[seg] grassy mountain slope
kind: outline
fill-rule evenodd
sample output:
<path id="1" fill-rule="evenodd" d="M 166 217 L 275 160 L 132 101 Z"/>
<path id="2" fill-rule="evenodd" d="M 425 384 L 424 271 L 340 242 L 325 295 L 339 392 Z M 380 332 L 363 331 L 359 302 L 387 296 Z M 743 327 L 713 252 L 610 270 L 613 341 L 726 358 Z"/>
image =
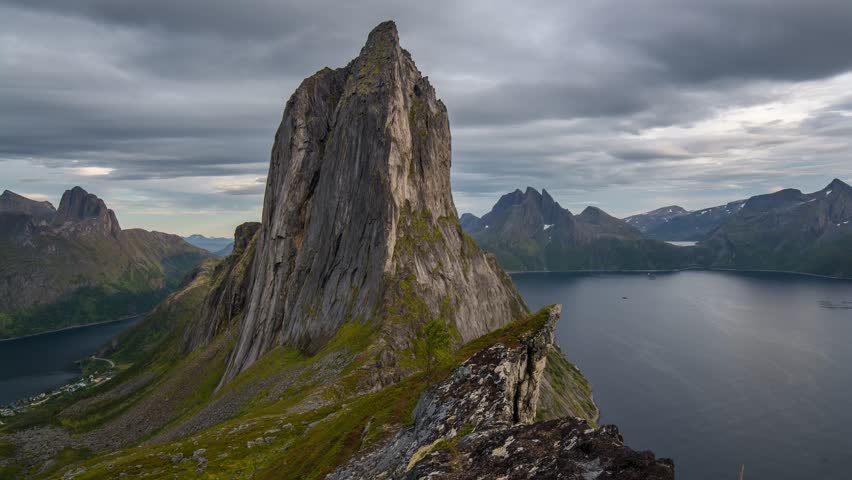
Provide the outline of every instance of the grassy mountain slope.
<path id="1" fill-rule="evenodd" d="M 123 372 L 104 386 L 45 404 L 24 415 L 12 419 L 0 431 L 0 441 L 16 445 L 4 463 L 31 478 L 58 478 L 68 472 L 80 472 L 76 479 L 100 478 L 121 472 L 131 475 L 144 473 L 154 478 L 197 478 L 201 471 L 208 478 L 321 478 L 343 462 L 385 440 L 408 423 L 417 400 L 426 387 L 449 374 L 462 360 L 498 341 L 506 341 L 538 324 L 541 312 L 460 347 L 440 350 L 436 366 L 427 374 L 427 361 L 421 344 L 400 355 L 397 365 L 381 363 L 385 343 L 380 322 L 348 321 L 317 354 L 307 355 L 289 347 L 276 347 L 218 391 L 216 387 L 232 349 L 242 314 L 241 310 L 210 310 L 211 305 L 239 305 L 239 300 L 226 300 L 236 286 L 242 285 L 248 260 L 255 255 L 256 230 L 249 231 L 253 239 L 239 243 L 235 254 L 220 261 L 207 260 L 181 289 L 171 295 L 139 324 L 115 340 L 102 354 L 116 361 Z M 538 418 L 545 419 L 568 415 L 596 421 L 597 413 L 587 381 L 556 349 L 549 357 Z M 199 343 L 190 341 L 200 328 L 213 336 Z M 55 462 L 45 471 L 35 468 L 51 459 Z M 211 312 L 218 328 L 207 328 Z"/>

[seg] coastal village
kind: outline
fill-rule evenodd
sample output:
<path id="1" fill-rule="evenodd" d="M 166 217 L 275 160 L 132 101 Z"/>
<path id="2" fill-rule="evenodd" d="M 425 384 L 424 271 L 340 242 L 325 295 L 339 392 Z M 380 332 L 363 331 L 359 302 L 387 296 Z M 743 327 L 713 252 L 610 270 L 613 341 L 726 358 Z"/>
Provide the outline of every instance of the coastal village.
<path id="1" fill-rule="evenodd" d="M 108 368 L 103 368 L 91 369 L 91 373 L 86 374 L 74 381 L 49 391 L 45 392 L 23 399 L 18 400 L 8 405 L 0 407 L 0 425 L 4 424 L 2 418 L 12 417 L 25 412 L 31 408 L 38 406 L 64 395 L 72 394 L 86 389 L 98 386 L 110 380 L 114 377 L 116 364 L 111 360 L 92 356 L 81 362 L 81 369 L 83 366 L 83 362 L 102 362 L 106 364 Z M 85 373 L 89 368 L 82 368 Z"/>

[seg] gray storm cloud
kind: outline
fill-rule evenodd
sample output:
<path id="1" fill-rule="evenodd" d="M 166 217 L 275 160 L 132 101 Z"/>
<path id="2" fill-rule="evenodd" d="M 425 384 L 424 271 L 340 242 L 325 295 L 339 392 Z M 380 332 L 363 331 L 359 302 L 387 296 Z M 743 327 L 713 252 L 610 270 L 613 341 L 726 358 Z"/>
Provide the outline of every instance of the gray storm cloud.
<path id="1" fill-rule="evenodd" d="M 402 41 L 449 107 L 454 144 L 453 187 L 460 210 L 481 213 L 502 193 L 527 185 L 545 187 L 567 206 L 594 198 L 605 209 L 621 215 L 675 201 L 693 208 L 767 191 L 774 184 L 817 189 L 833 177 L 852 178 L 852 102 L 847 95 L 852 87 L 852 2 L 819 0 L 674 1 L 500 2 L 346 2 L 232 1 L 5 0 L 0 2 L 0 160 L 6 188 L 52 195 L 75 182 L 122 200 L 130 223 L 159 229 L 184 229 L 189 215 L 211 215 L 200 228 L 219 234 L 258 214 L 271 141 L 285 101 L 300 80 L 325 66 L 340 66 L 356 55 L 370 27 L 390 17 L 398 22 Z"/>

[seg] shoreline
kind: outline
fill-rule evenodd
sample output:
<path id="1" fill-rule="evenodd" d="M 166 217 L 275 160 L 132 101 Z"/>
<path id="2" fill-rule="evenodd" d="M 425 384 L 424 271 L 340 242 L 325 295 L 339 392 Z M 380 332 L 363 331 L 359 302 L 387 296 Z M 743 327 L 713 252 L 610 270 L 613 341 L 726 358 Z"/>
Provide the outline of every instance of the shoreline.
<path id="1" fill-rule="evenodd" d="M 812 277 L 832 280 L 847 281 L 852 281 L 852 277 L 845 277 L 833 276 L 804 272 L 780 270 L 748 269 L 722 268 L 716 267 L 686 267 L 677 269 L 640 269 L 634 270 L 620 269 L 606 270 L 608 269 L 591 270 L 505 270 L 510 275 L 518 274 L 541 273 L 647 273 L 676 273 L 690 271 L 724 272 L 745 273 L 771 273 L 791 275 Z"/>
<path id="2" fill-rule="evenodd" d="M 128 320 L 139 317 L 143 317 L 148 313 L 144 313 L 140 314 L 130 315 L 121 318 L 90 323 L 86 324 L 69 326 L 58 329 L 41 332 L 15 337 L 0 339 L 0 343 L 11 341 L 18 340 L 49 334 L 70 330 L 118 322 Z"/>

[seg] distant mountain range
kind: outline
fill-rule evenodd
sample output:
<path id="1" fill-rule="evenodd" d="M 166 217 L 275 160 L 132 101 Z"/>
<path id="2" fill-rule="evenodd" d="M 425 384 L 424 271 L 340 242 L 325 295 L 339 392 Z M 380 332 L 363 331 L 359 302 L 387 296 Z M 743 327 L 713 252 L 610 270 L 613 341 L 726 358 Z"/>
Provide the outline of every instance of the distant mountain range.
<path id="1" fill-rule="evenodd" d="M 793 271 L 852 278 L 852 187 L 836 178 L 822 190 L 807 194 L 795 189 L 786 189 L 773 193 L 749 198 L 737 213 L 700 240 L 699 245 L 712 251 L 714 255 L 712 266 L 717 267 L 748 269 Z"/>
<path id="2" fill-rule="evenodd" d="M 197 247 L 201 248 L 210 252 L 217 256 L 227 256 L 233 251 L 234 245 L 234 238 L 216 237 L 209 237 L 199 234 L 194 234 L 183 238 L 187 242 Z"/>
<path id="3" fill-rule="evenodd" d="M 744 204 L 745 200 L 739 200 L 722 205 L 694 211 L 688 211 L 676 205 L 661 208 L 642 214 L 631 216 L 624 219 L 627 223 L 636 228 L 648 238 L 666 241 L 698 241 L 703 239 L 712 231 L 724 223 L 732 216 L 737 213 Z"/>
<path id="4" fill-rule="evenodd" d="M 623 270 L 667 269 L 690 263 L 692 258 L 682 249 L 664 242 L 645 238 L 639 230 L 595 207 L 588 207 L 577 216 L 562 207 L 543 189 L 541 193 L 529 186 L 524 192 L 517 190 L 501 197 L 490 212 L 480 218 L 468 213 L 461 216 L 461 227 L 483 248 L 495 254 L 503 267 L 510 270 Z"/>
<path id="5" fill-rule="evenodd" d="M 592 206 L 575 216 L 561 207 L 544 191 L 540 194 L 533 188 L 504 195 L 489 213 L 480 218 L 470 214 L 461 215 L 462 228 L 485 249 L 494 253 L 504 268 L 515 270 L 631 270 L 681 268 L 720 268 L 791 271 L 852 278 L 852 187 L 836 178 L 821 191 L 806 194 L 794 188 L 691 212 L 674 205 L 619 220 Z M 696 241 L 695 247 L 676 247 L 660 241 Z"/>
<path id="6" fill-rule="evenodd" d="M 64 192 L 58 209 L 48 202 L 38 202 L 7 190 L 0 197 L 0 339 L 112 319 L 147 311 L 178 285 L 186 274 L 210 254 L 185 242 L 179 236 L 136 229 L 122 230 L 114 212 L 107 207 L 103 200 L 79 187 Z"/>

